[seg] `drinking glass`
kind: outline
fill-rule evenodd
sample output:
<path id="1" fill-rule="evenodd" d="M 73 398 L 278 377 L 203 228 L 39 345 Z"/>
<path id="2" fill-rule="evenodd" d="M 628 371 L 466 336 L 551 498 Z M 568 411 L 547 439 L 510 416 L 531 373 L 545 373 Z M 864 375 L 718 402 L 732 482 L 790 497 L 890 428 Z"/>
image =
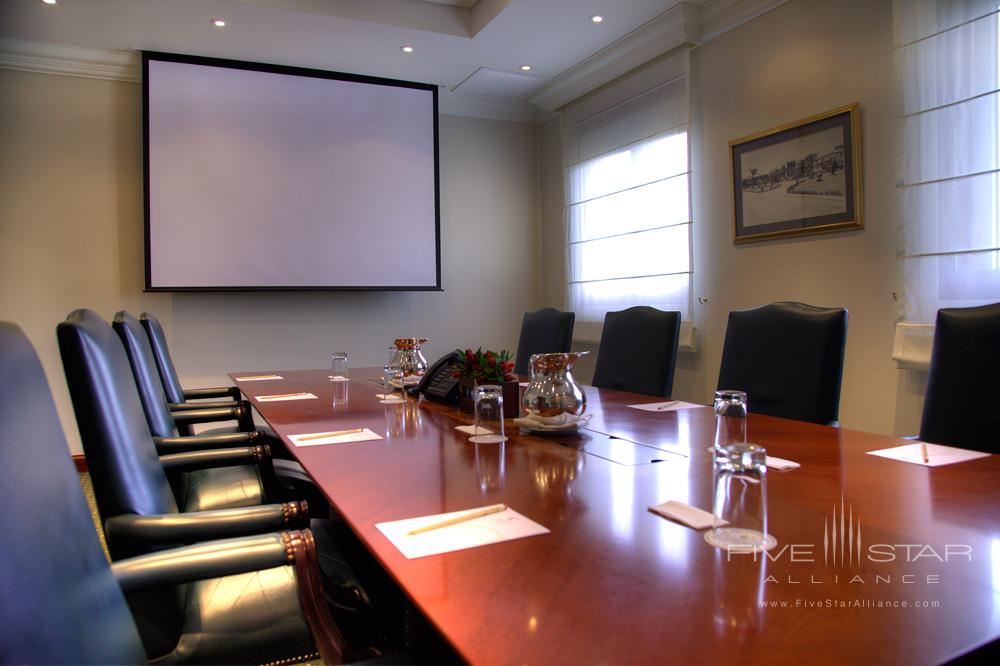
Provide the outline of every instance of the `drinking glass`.
<path id="1" fill-rule="evenodd" d="M 745 392 L 737 390 L 719 390 L 715 392 L 714 409 L 716 417 L 716 428 L 714 446 L 709 450 L 717 452 L 726 445 L 747 442 L 747 396 Z"/>
<path id="2" fill-rule="evenodd" d="M 503 489 L 505 482 L 505 444 L 501 442 L 497 445 L 487 445 L 475 444 L 475 460 L 477 479 L 482 493 Z"/>
<path id="3" fill-rule="evenodd" d="M 389 365 L 385 365 L 383 369 L 383 398 L 379 401 L 384 404 L 402 402 L 404 398 L 393 395 L 396 386 L 402 387 L 403 373 L 401 367 L 393 367 Z"/>
<path id="4" fill-rule="evenodd" d="M 404 402 L 400 400 L 396 399 L 380 401 L 384 404 L 385 428 L 385 437 L 389 439 L 403 437 L 405 426 Z"/>
<path id="5" fill-rule="evenodd" d="M 332 387 L 332 405 L 334 409 L 348 406 L 349 394 L 349 388 L 350 382 L 346 381 L 338 381 L 334 380 Z"/>
<path id="6" fill-rule="evenodd" d="M 503 398 L 502 386 L 497 385 L 483 385 L 475 387 L 474 404 L 474 435 L 468 439 L 472 442 L 482 444 L 505 442 L 507 438 L 504 433 Z"/>
<path id="7" fill-rule="evenodd" d="M 723 446 L 716 453 L 713 470 L 713 504 L 714 526 L 705 533 L 705 540 L 712 545 L 726 550 L 730 553 L 752 553 L 768 549 L 776 545 L 776 539 L 768 533 L 766 478 L 766 452 L 763 447 L 747 443 L 736 443 Z"/>
<path id="8" fill-rule="evenodd" d="M 339 382 L 347 381 L 349 379 L 348 360 L 348 356 L 346 352 L 336 352 L 331 355 L 331 361 L 332 369 L 331 380 Z"/>

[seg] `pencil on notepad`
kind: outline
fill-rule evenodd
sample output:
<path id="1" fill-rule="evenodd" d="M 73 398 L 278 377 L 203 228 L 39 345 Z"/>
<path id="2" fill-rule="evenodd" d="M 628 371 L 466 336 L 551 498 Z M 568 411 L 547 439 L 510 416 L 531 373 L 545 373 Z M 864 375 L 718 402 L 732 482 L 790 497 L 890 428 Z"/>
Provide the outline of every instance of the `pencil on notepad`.
<path id="1" fill-rule="evenodd" d="M 411 530 L 407 532 L 407 535 L 414 535 L 464 522 L 495 513 L 503 512 L 507 507 L 501 503 L 461 516 L 448 519 Z"/>
<path id="2" fill-rule="evenodd" d="M 927 464 L 929 463 L 929 456 L 927 444 L 922 442 L 921 445 L 921 451 L 924 463 Z"/>
<path id="3" fill-rule="evenodd" d="M 301 442 L 311 440 L 322 439 L 363 432 L 365 428 L 355 428 L 353 429 L 348 429 L 344 430 L 313 434 L 305 436 L 301 436 L 297 437 L 297 441 Z"/>
<path id="4" fill-rule="evenodd" d="M 278 394 L 257 396 L 257 399 L 271 399 L 286 398 L 310 395 L 306 392 L 297 392 L 299 393 Z"/>

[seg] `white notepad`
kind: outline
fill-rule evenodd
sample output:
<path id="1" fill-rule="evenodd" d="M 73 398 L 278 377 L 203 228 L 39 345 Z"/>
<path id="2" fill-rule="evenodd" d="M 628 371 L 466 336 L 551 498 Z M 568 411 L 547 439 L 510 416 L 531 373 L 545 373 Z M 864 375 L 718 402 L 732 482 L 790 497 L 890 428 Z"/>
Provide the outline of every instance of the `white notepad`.
<path id="1" fill-rule="evenodd" d="M 461 425 L 455 426 L 455 430 L 471 435 L 493 434 L 492 430 L 480 426 L 477 431 L 477 426 L 473 425 Z"/>
<path id="2" fill-rule="evenodd" d="M 317 396 L 311 393 L 291 393 L 289 394 L 280 394 L 256 396 L 256 400 L 263 402 L 285 401 L 292 400 L 296 400 L 317 399 Z"/>
<path id="3" fill-rule="evenodd" d="M 417 534 L 407 534 L 411 530 L 480 511 L 478 507 L 473 509 L 380 523 L 374 525 L 407 559 L 411 559 L 477 547 L 549 533 L 548 529 L 509 508 L 503 511 Z"/>
<path id="4" fill-rule="evenodd" d="M 645 411 L 656 412 L 665 412 L 702 407 L 703 405 L 677 400 L 666 401 L 651 403 L 628 405 L 631 408 Z"/>
<path id="5" fill-rule="evenodd" d="M 766 466 L 781 471 L 785 471 L 800 468 L 800 463 L 777 457 L 768 455 L 765 462 Z"/>
<path id="6" fill-rule="evenodd" d="M 929 462 L 924 462 L 923 456 L 922 443 L 916 443 L 867 452 L 867 454 L 915 464 L 927 467 L 935 467 L 958 463 L 990 456 L 992 454 L 934 444 L 926 444 Z"/>
<path id="7" fill-rule="evenodd" d="M 365 427 L 360 432 L 348 433 L 339 435 L 329 432 L 329 436 L 323 437 L 323 433 L 305 433 L 289 436 L 289 438 L 295 446 L 299 447 L 365 441 L 383 439 L 381 436 Z"/>
<path id="8" fill-rule="evenodd" d="M 715 524 L 714 514 L 681 502 L 671 500 L 660 504 L 648 507 L 650 511 L 669 519 L 699 530 L 711 527 Z M 728 524 L 724 521 L 720 521 L 719 525 Z"/>

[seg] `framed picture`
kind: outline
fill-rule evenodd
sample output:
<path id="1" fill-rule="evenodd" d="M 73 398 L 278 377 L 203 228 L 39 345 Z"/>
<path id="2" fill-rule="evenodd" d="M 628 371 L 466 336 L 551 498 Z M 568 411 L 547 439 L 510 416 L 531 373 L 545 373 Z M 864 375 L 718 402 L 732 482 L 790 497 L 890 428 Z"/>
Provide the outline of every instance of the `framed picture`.
<path id="1" fill-rule="evenodd" d="M 739 243 L 797 235 L 863 228 L 861 185 L 860 136 L 859 106 L 856 103 L 729 142 L 734 200 L 734 242 Z"/>

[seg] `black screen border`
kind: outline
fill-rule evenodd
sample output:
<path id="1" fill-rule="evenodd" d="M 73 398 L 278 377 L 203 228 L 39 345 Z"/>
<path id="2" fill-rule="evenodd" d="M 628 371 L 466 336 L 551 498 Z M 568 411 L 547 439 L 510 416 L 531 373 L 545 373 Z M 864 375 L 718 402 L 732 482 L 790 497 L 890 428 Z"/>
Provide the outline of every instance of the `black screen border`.
<path id="1" fill-rule="evenodd" d="M 443 291 L 441 283 L 441 236 L 438 91 L 437 85 L 371 76 L 292 66 L 143 50 L 142 55 L 142 123 L 144 234 L 144 265 L 145 281 L 144 292 L 318 292 L 357 291 Z M 433 114 L 435 241 L 436 284 L 432 286 L 252 286 L 151 286 L 150 207 L 149 118 L 149 93 L 148 84 L 149 64 L 151 60 L 289 75 L 424 90 L 432 93 Z"/>

